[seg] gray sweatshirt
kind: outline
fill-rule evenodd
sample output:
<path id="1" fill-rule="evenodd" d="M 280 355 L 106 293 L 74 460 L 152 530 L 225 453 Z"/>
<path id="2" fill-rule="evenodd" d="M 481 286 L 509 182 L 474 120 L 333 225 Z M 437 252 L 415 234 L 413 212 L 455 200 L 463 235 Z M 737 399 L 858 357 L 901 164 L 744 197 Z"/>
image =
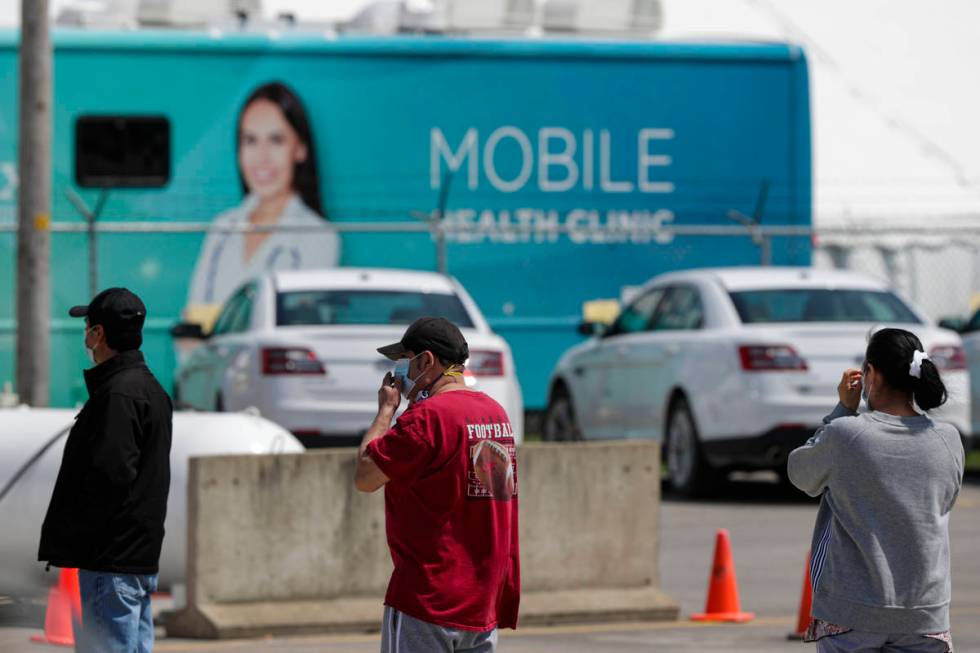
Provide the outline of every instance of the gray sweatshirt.
<path id="1" fill-rule="evenodd" d="M 950 575 L 948 519 L 962 482 L 965 455 L 957 430 L 951 425 L 935 422 L 927 416 L 899 417 L 877 411 L 859 415 L 839 404 L 807 443 L 789 454 L 788 475 L 793 484 L 811 496 L 822 496 L 815 525 L 811 550 L 812 616 L 834 624 L 868 632 L 914 634 L 940 633 L 949 630 Z"/>

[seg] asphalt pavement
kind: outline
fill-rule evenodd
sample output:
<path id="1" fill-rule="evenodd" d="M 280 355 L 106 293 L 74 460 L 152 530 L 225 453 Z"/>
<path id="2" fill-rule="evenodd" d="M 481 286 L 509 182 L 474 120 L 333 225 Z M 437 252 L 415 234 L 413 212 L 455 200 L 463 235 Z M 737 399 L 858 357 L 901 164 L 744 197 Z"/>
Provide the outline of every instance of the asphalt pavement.
<path id="1" fill-rule="evenodd" d="M 668 623 L 639 623 L 527 628 L 502 633 L 499 650 L 503 653 L 559 652 L 564 653 L 602 653 L 616 651 L 644 651 L 753 653 L 775 651 L 813 651 L 815 647 L 785 638 L 795 625 L 803 579 L 804 565 L 817 503 L 761 474 L 728 483 L 713 499 L 700 501 L 681 501 L 667 497 L 662 505 L 662 538 L 661 559 L 662 587 L 681 604 L 681 620 Z M 969 476 L 951 518 L 953 586 L 952 630 L 957 652 L 980 651 L 980 515 L 980 475 Z M 377 634 L 222 641 L 158 640 L 157 652 L 221 651 L 248 653 L 330 653 L 378 651 Z M 726 528 L 730 532 L 742 607 L 757 614 L 755 621 L 738 625 L 694 624 L 687 616 L 703 609 L 717 528 Z M 56 649 L 26 642 L 30 634 L 38 632 L 44 615 L 39 609 L 0 603 L 0 653 L 24 653 Z"/>

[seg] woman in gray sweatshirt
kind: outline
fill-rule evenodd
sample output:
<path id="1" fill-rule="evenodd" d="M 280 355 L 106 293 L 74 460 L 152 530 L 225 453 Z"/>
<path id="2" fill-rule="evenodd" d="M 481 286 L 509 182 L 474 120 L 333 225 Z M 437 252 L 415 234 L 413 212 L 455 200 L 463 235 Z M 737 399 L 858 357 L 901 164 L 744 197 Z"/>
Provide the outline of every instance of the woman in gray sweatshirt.
<path id="1" fill-rule="evenodd" d="M 925 412 L 942 405 L 948 395 L 935 365 L 928 359 L 918 338 L 908 331 L 890 328 L 877 331 L 868 343 L 863 371 L 846 370 L 838 389 L 840 402 L 809 442 L 789 454 L 788 473 L 792 483 L 811 496 L 821 496 L 811 549 L 812 621 L 804 639 L 817 642 L 818 653 L 854 651 L 931 652 L 953 651 L 949 631 L 950 580 L 948 519 L 962 482 L 965 455 L 958 432 L 952 425 L 933 421 Z M 856 411 L 863 395 L 870 411 L 859 415 Z"/>

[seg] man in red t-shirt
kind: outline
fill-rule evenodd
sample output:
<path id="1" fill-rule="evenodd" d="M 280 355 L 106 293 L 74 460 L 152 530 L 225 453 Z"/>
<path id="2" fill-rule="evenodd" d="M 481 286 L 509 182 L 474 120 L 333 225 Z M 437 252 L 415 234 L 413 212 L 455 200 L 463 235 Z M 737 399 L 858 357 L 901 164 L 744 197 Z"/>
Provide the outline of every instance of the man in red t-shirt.
<path id="1" fill-rule="evenodd" d="M 378 395 L 379 411 L 360 448 L 354 484 L 359 491 L 372 492 L 385 485 L 386 532 L 394 567 L 385 598 L 382 652 L 423 653 L 459 651 L 495 652 L 498 627 L 516 628 L 520 588 L 518 541 L 518 495 L 514 432 L 502 406 L 485 394 L 467 389 L 463 376 L 463 365 L 469 356 L 468 346 L 458 327 L 443 318 L 423 317 L 412 324 L 399 342 L 377 350 L 397 363 L 394 373 L 386 374 Z M 403 394 L 408 401 L 407 408 L 391 427 Z"/>

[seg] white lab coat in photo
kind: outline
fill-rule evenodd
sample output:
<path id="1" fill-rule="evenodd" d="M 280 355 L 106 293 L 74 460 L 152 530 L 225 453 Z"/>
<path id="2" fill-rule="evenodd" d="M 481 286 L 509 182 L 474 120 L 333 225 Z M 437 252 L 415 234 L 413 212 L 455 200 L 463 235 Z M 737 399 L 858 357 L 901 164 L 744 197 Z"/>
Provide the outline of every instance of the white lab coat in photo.
<path id="1" fill-rule="evenodd" d="M 268 270 L 287 270 L 337 267 L 339 260 L 339 237 L 327 221 L 306 206 L 300 197 L 295 194 L 290 198 L 277 225 L 309 228 L 304 230 L 272 231 L 246 265 L 244 258 L 245 233 L 236 232 L 209 232 L 206 236 L 196 263 L 188 298 L 188 306 L 223 304 L 242 283 Z M 249 194 L 240 206 L 227 210 L 215 218 L 214 224 L 222 226 L 247 224 L 250 216 L 258 204 L 258 199 Z"/>

